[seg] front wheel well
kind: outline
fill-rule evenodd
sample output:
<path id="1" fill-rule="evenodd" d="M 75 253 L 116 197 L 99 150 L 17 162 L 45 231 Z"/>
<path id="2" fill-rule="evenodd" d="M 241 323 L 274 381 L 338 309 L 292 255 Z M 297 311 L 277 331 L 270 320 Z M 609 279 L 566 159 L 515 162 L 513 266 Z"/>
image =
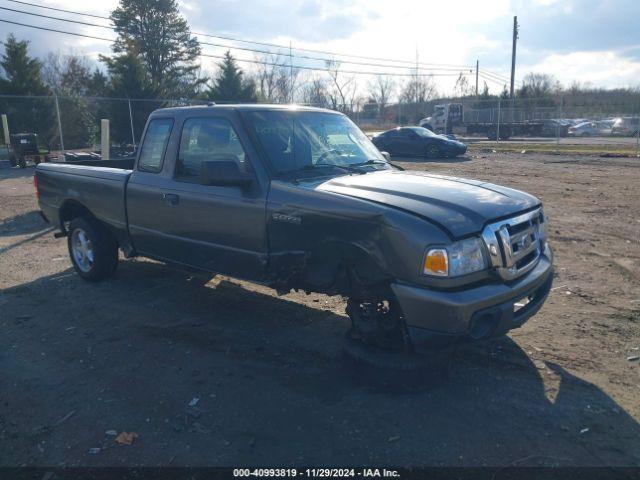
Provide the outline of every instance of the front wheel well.
<path id="1" fill-rule="evenodd" d="M 369 296 L 371 291 L 389 283 L 391 279 L 390 275 L 386 273 L 381 263 L 375 259 L 373 255 L 356 245 L 338 242 L 329 242 L 318 246 L 309 254 L 304 271 L 304 283 L 316 291 L 323 291 L 329 294 L 341 294 L 349 297 L 362 298 Z"/>

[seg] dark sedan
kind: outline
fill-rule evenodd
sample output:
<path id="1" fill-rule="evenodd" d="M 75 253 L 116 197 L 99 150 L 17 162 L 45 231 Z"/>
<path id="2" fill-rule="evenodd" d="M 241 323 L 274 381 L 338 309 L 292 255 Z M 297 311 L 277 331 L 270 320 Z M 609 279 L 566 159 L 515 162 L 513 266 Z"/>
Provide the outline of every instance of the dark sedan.
<path id="1" fill-rule="evenodd" d="M 410 155 L 425 156 L 429 158 L 454 157 L 465 153 L 467 148 L 466 144 L 450 138 L 446 136 L 436 134 L 426 128 L 418 127 L 401 127 L 395 129 L 389 130 L 373 137 L 372 141 L 379 150 L 387 152 L 392 155 Z"/>

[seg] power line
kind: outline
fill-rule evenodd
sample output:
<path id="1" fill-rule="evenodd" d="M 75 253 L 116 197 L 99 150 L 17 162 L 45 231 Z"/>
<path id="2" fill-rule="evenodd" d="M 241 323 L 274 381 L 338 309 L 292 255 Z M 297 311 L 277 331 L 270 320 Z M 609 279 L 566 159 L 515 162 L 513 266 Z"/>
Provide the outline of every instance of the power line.
<path id="1" fill-rule="evenodd" d="M 485 75 L 490 76 L 498 80 L 502 80 L 508 82 L 509 82 L 509 78 L 503 75 L 494 73 L 483 69 L 480 69 L 480 72 L 484 73 Z"/>
<path id="2" fill-rule="evenodd" d="M 418 74 L 409 73 L 403 74 L 399 73 L 377 72 L 341 70 L 340 73 L 366 75 L 378 75 L 400 77 L 420 77 L 443 76 L 450 76 L 469 75 L 462 72 L 456 73 L 446 73 Z M 0 19 L 0 22 L 12 24 L 35 29 L 70 35 L 104 41 L 112 42 L 115 40 L 108 38 L 74 32 L 70 32 L 41 26 L 36 26 L 4 19 Z M 290 67 L 290 65 L 263 61 L 236 58 L 234 59 L 240 62 L 285 67 Z M 328 68 L 310 67 L 298 65 L 292 65 L 296 69 L 330 72 L 334 70 Z M 220 59 L 224 59 L 224 56 L 201 53 L 199 56 Z"/>
<path id="3" fill-rule="evenodd" d="M 113 30 L 113 27 L 109 26 L 86 22 L 78 20 L 69 19 L 58 17 L 50 16 L 22 10 L 14 9 L 6 7 L 0 7 L 1 10 L 5 10 L 13 12 L 55 20 L 69 22 L 89 26 L 103 28 Z"/>
<path id="4" fill-rule="evenodd" d="M 433 73 L 429 74 L 397 73 L 358 71 L 344 70 L 340 69 L 339 72 L 347 74 L 376 75 L 402 77 L 442 77 L 446 76 L 451 77 L 458 77 L 461 75 L 470 75 L 471 73 L 458 72 L 456 73 Z M 237 58 L 233 57 L 235 61 L 282 67 L 290 68 L 290 64 L 286 63 L 277 63 L 262 61 Z M 328 68 L 310 67 L 298 65 L 291 66 L 295 69 L 332 72 L 333 70 Z M 222 59 L 226 56 L 201 53 L 201 56 L 212 58 Z"/>
<path id="5" fill-rule="evenodd" d="M 479 75 L 485 80 L 487 80 L 501 86 L 507 85 L 508 81 L 501 80 L 488 76 L 481 72 L 479 72 Z"/>
<path id="6" fill-rule="evenodd" d="M 24 14 L 38 17 L 82 25 L 107 29 L 114 31 L 115 27 L 57 17 L 4 7 L 0 7 L 1 10 L 6 10 L 12 12 Z M 206 45 L 221 48 L 240 50 L 272 55 L 282 55 L 282 53 L 245 47 L 241 47 L 230 45 L 200 41 L 201 45 Z M 353 61 L 340 61 L 340 63 L 387 68 L 406 69 L 407 67 L 396 65 L 381 64 Z M 451 67 L 436 67 L 430 68 L 418 67 L 417 70 L 452 71 L 459 71 L 462 69 Z M 304 55 L 289 55 L 298 58 L 326 62 L 332 59 L 322 58 Z"/>
<path id="7" fill-rule="evenodd" d="M 44 27 L 31 25 L 4 19 L 0 19 L 0 22 L 2 22 L 31 28 L 48 31 L 58 33 L 76 36 L 81 37 L 89 38 L 97 40 L 113 42 L 114 39 L 105 38 L 91 35 L 65 31 Z"/>
<path id="8" fill-rule="evenodd" d="M 303 51 L 328 55 L 343 57 L 382 61 L 407 64 L 415 68 L 416 63 L 414 61 L 394 59 L 381 57 L 376 57 L 342 53 L 313 49 L 297 47 L 291 47 L 292 50 Z M 286 50 L 290 47 L 271 43 L 246 40 L 227 36 L 214 35 L 206 33 L 192 32 L 194 35 L 203 36 L 237 42 L 272 47 Z M 111 21 L 110 17 L 102 16 L 57 8 L 45 6 L 18 0 L 7 0 L 7 1 L 44 9 L 48 9 L 76 15 L 93 17 Z M 427 67 L 446 67 L 472 69 L 467 65 L 442 64 L 434 63 L 426 63 L 420 62 L 419 65 Z M 112 28 L 102 25 L 91 25 L 103 28 Z M 69 19 L 59 19 L 67 21 Z"/>
<path id="9" fill-rule="evenodd" d="M 68 10 L 47 6 L 35 4 L 18 0 L 6 0 L 15 3 L 23 4 L 25 5 L 53 10 L 62 12 L 91 17 L 110 20 L 110 18 L 102 16 Z"/>
<path id="10" fill-rule="evenodd" d="M 508 81 L 497 80 L 491 77 L 484 75 L 481 72 L 480 75 L 483 79 L 493 83 L 501 87 L 505 87 L 508 83 Z"/>

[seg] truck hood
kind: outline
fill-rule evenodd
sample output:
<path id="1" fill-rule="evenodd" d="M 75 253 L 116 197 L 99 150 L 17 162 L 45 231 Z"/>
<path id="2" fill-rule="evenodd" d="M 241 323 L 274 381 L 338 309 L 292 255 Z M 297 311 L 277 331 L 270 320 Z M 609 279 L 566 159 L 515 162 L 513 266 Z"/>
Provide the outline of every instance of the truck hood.
<path id="1" fill-rule="evenodd" d="M 408 212 L 424 218 L 438 225 L 452 237 L 457 238 L 481 232 L 484 226 L 494 220 L 508 217 L 539 205 L 540 201 L 535 197 L 520 191 L 484 182 L 447 176 L 436 175 L 415 171 L 390 171 L 386 170 L 362 175 L 341 176 L 317 185 L 316 189 L 366 200 Z"/>

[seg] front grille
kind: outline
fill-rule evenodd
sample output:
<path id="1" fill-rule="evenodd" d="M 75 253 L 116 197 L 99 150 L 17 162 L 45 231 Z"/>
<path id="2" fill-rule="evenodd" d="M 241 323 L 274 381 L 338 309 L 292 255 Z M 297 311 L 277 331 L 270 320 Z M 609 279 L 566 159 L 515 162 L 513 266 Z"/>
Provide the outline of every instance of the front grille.
<path id="1" fill-rule="evenodd" d="M 492 265 L 504 279 L 509 280 L 514 279 L 526 273 L 536 265 L 543 250 L 543 241 L 540 236 L 542 224 L 546 221 L 541 209 L 537 209 L 531 212 L 488 225 L 483 231 L 482 235 L 486 245 Z"/>

